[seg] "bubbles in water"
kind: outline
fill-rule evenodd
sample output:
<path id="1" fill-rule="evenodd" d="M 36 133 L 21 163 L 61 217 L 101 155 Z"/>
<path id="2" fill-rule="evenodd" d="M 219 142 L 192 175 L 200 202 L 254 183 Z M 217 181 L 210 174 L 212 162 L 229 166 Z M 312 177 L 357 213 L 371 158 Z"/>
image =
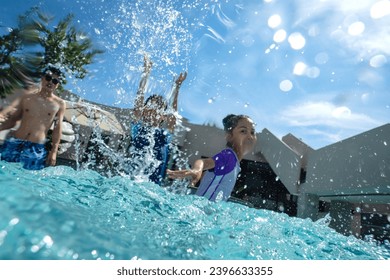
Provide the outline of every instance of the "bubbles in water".
<path id="1" fill-rule="evenodd" d="M 93 250 L 92 249 L 91 254 L 93 258 L 97 258 L 98 257 L 98 253 L 97 250 Z"/>
<path id="2" fill-rule="evenodd" d="M 19 223 L 19 219 L 17 218 L 13 218 L 9 223 L 10 226 L 14 226 Z"/>
<path id="3" fill-rule="evenodd" d="M 224 195 L 223 191 L 219 191 L 215 199 L 216 204 L 217 203 L 223 201 L 223 195 Z"/>
<path id="4" fill-rule="evenodd" d="M 40 249 L 41 248 L 37 245 L 33 245 L 30 250 L 31 250 L 32 253 L 37 253 Z"/>
<path id="5" fill-rule="evenodd" d="M 43 240 L 42 240 L 45 245 L 47 248 L 51 248 L 54 243 L 54 242 L 51 237 L 52 236 L 47 235 L 45 236 L 44 236 Z"/>

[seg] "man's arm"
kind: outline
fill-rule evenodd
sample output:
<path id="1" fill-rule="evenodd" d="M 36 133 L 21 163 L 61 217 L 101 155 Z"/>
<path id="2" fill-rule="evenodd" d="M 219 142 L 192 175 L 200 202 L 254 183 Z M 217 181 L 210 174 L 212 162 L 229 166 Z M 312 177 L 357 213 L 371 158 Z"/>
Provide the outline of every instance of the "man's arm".
<path id="1" fill-rule="evenodd" d="M 47 158 L 47 165 L 51 166 L 55 166 L 56 164 L 57 154 L 62 134 L 62 125 L 64 117 L 66 106 L 65 102 L 62 99 L 60 103 L 60 108 L 57 115 L 57 121 L 56 125 L 53 130 L 52 135 L 52 146 Z"/>
<path id="2" fill-rule="evenodd" d="M 16 124 L 17 121 L 21 120 L 22 116 L 22 99 L 24 98 L 18 98 L 13 101 L 10 105 L 3 109 L 0 113 L 0 131 L 9 129 L 13 128 Z"/>

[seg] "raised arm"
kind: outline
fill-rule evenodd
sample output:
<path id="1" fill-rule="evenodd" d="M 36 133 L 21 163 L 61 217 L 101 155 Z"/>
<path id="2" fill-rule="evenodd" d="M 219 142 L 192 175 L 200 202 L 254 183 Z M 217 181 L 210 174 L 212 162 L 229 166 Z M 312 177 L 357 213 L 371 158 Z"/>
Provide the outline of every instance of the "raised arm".
<path id="1" fill-rule="evenodd" d="M 168 101 L 169 109 L 171 111 L 169 115 L 167 117 L 167 125 L 169 130 L 172 131 L 174 130 L 176 123 L 176 118 L 174 115 L 175 112 L 177 112 L 178 102 L 178 98 L 179 92 L 181 85 L 186 78 L 187 76 L 187 72 L 183 72 L 185 73 L 180 73 L 179 77 L 176 80 L 172 89 L 170 97 Z"/>
<path id="2" fill-rule="evenodd" d="M 181 85 L 186 78 L 187 76 L 187 72 L 183 72 L 185 73 L 180 73 L 179 77 L 176 80 L 174 86 L 172 90 L 172 97 L 171 95 L 172 101 L 170 105 L 173 110 L 177 111 L 177 107 L 178 99 L 179 92 Z"/>
<path id="3" fill-rule="evenodd" d="M 146 54 L 144 57 L 144 70 L 141 76 L 141 78 L 137 92 L 134 104 L 134 112 L 137 118 L 139 118 L 143 107 L 144 105 L 144 97 L 146 85 L 149 77 L 152 65 L 152 63 Z"/>

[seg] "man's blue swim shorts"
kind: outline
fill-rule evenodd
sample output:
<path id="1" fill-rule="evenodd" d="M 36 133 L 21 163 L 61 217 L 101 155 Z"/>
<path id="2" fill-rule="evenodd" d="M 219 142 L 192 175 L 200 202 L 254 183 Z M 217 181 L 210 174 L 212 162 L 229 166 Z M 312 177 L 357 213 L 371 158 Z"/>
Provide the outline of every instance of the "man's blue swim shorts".
<path id="1" fill-rule="evenodd" d="M 1 148 L 1 159 L 10 162 L 20 162 L 23 164 L 23 168 L 31 170 L 39 170 L 45 167 L 45 162 L 47 155 L 47 151 L 44 144 L 35 143 L 25 140 L 18 139 L 14 138 L 10 138 L 5 140 Z"/>

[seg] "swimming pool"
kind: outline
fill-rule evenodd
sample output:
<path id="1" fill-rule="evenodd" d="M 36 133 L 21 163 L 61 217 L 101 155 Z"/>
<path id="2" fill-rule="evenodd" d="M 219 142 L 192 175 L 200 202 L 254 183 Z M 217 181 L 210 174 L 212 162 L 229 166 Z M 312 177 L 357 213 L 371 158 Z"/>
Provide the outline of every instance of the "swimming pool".
<path id="1" fill-rule="evenodd" d="M 0 161 L 0 259 L 57 259 L 104 259 L 187 260 L 238 260 L 251 259 L 280 260 L 343 260 L 390 259 L 390 251 L 388 245 L 378 245 L 374 242 L 341 235 L 328 227 L 326 218 L 316 222 L 306 219 L 290 217 L 285 214 L 250 208 L 246 206 L 230 202 L 213 203 L 201 197 L 170 191 L 148 182 L 136 182 L 124 177 L 104 177 L 93 171 L 87 170 L 77 171 L 65 166 L 50 167 L 40 171 L 23 170 L 19 164 Z"/>

